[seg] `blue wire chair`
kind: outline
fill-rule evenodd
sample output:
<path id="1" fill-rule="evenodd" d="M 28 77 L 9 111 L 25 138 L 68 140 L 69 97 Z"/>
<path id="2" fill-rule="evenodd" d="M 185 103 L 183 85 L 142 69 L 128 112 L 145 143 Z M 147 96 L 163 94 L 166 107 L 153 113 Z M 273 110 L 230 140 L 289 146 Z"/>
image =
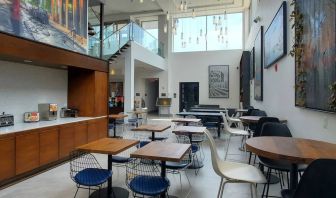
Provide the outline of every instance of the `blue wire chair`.
<path id="1" fill-rule="evenodd" d="M 108 170 L 102 168 L 96 159 L 92 154 L 80 151 L 74 151 L 70 153 L 70 176 L 72 180 L 76 183 L 77 189 L 75 194 L 74 197 L 77 195 L 79 188 L 88 189 L 89 191 L 89 196 L 90 194 L 90 190 L 99 190 L 99 196 L 103 184 L 111 177 L 112 177 L 112 172 Z"/>
<path id="2" fill-rule="evenodd" d="M 137 159 L 128 163 L 126 167 L 126 184 L 133 193 L 133 197 L 142 197 L 146 196 L 155 197 L 159 197 L 163 192 L 168 196 L 168 191 L 170 184 L 169 179 L 161 177 L 160 172 L 160 164 L 154 163 L 143 163 L 141 159 Z"/>

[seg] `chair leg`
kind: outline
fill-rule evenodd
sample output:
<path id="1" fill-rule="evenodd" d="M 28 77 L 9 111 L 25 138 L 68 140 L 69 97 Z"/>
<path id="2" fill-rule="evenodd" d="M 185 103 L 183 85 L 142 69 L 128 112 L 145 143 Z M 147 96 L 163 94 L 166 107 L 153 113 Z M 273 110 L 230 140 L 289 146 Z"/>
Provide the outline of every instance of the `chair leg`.
<path id="1" fill-rule="evenodd" d="M 268 175 L 267 189 L 266 194 L 266 198 L 268 198 L 269 194 L 269 192 L 270 182 L 272 169 L 269 168 Z"/>
<path id="2" fill-rule="evenodd" d="M 250 152 L 249 159 L 248 163 L 251 164 L 252 152 Z"/>
<path id="3" fill-rule="evenodd" d="M 257 198 L 257 188 L 256 184 L 252 183 L 251 184 L 251 197 L 253 198 Z"/>
<path id="4" fill-rule="evenodd" d="M 77 192 L 78 194 L 79 187 L 77 187 L 77 189 L 75 193 L 74 198 L 76 198 Z"/>
<path id="5" fill-rule="evenodd" d="M 229 135 L 228 141 L 227 145 L 228 143 L 227 147 L 224 160 L 228 159 L 227 158 L 228 153 L 230 145 L 231 135 L 230 133 Z"/>
<path id="6" fill-rule="evenodd" d="M 182 183 L 181 173 L 179 172 L 178 171 L 180 181 L 180 185 L 181 191 L 183 190 Z"/>
<path id="7" fill-rule="evenodd" d="M 227 181 L 223 182 L 223 183 L 221 191 L 220 198 L 223 197 L 224 190 L 225 186 L 229 181 Z"/>
<path id="8" fill-rule="evenodd" d="M 223 183 L 224 180 L 225 179 L 221 178 L 221 182 L 220 183 L 218 192 L 217 197 L 218 198 L 220 198 L 220 195 Z"/>
<path id="9" fill-rule="evenodd" d="M 91 193 L 90 192 L 90 191 L 91 190 L 89 186 L 89 197 Z"/>

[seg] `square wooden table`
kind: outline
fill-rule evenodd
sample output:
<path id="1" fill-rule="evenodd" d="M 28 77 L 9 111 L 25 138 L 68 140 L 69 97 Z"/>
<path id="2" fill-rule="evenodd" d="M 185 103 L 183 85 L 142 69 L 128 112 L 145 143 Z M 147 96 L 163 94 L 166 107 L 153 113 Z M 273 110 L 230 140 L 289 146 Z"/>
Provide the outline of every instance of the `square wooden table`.
<path id="1" fill-rule="evenodd" d="M 191 123 L 197 123 L 201 122 L 201 119 L 191 118 L 175 118 L 171 120 L 171 122 L 182 123 L 186 126 L 188 126 L 190 122 Z"/>
<path id="2" fill-rule="evenodd" d="M 116 135 L 116 120 L 118 119 L 122 119 L 126 117 L 128 117 L 128 115 L 124 114 L 110 114 L 109 117 L 109 119 L 112 119 L 113 123 L 114 127 L 113 125 L 114 131 L 114 137 L 118 137 Z"/>
<path id="3" fill-rule="evenodd" d="M 166 178 L 166 161 L 179 162 L 180 162 L 191 147 L 191 145 L 189 144 L 170 143 L 166 142 L 150 142 L 150 143 L 130 154 L 131 158 L 138 158 L 154 160 L 160 160 L 161 162 L 161 177 Z M 161 196 L 161 197 L 165 197 L 165 193 L 164 192 Z"/>
<path id="4" fill-rule="evenodd" d="M 120 153 L 138 144 L 140 142 L 137 140 L 120 139 L 112 138 L 103 138 L 96 141 L 77 147 L 78 150 L 91 153 L 107 154 L 108 156 L 108 170 L 112 172 L 112 155 L 115 155 Z M 107 191 L 106 193 L 102 193 L 102 197 L 113 197 L 112 194 L 112 178 L 110 177 L 108 181 L 108 185 L 107 189 L 102 189 L 103 191 Z M 128 192 L 126 189 L 118 188 L 114 188 L 117 190 L 114 190 L 115 194 L 122 195 L 121 197 L 128 197 Z M 98 190 L 90 195 L 90 197 L 100 197 Z"/>
<path id="5" fill-rule="evenodd" d="M 139 115 L 146 113 L 147 113 L 147 111 L 141 110 L 134 110 L 136 111 L 131 111 L 127 113 L 135 114 L 138 121 L 139 118 Z M 138 122 L 136 122 L 136 127 L 138 127 Z"/>
<path id="6" fill-rule="evenodd" d="M 172 126 L 170 125 L 155 125 L 145 124 L 147 125 L 142 125 L 136 128 L 132 129 L 132 131 L 138 131 L 151 132 L 152 134 L 151 140 L 153 141 L 157 140 L 155 138 L 155 133 L 158 132 L 162 132 L 170 128 Z"/>

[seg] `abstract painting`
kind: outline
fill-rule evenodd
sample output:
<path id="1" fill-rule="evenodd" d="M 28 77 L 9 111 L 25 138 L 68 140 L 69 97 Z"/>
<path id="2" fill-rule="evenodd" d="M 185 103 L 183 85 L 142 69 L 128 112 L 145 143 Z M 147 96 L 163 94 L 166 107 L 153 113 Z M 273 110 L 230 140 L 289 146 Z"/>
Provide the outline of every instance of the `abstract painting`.
<path id="1" fill-rule="evenodd" d="M 209 98 L 229 98 L 229 66 L 227 65 L 210 65 L 209 68 Z"/>
<path id="2" fill-rule="evenodd" d="M 254 96 L 255 100 L 262 101 L 263 99 L 263 52 L 264 54 L 263 49 L 263 26 L 261 26 L 259 31 L 256 37 L 254 44 L 254 52 L 255 54 L 254 59 L 255 67 L 254 65 L 255 70 L 254 85 Z"/>
<path id="3" fill-rule="evenodd" d="M 284 1 L 273 19 L 269 27 L 265 33 L 265 64 L 265 68 L 267 68 L 271 66 L 287 54 L 287 11 L 286 2 Z"/>
<path id="4" fill-rule="evenodd" d="M 32 40 L 52 45 L 58 47 L 82 53 L 86 53 L 87 49 L 87 35 L 88 13 L 87 15 L 88 4 L 88 0 L 6 0 L 0 0 L 0 31 L 22 37 Z"/>
<path id="5" fill-rule="evenodd" d="M 296 58 L 296 95 L 295 102 L 297 106 L 309 108 L 318 110 L 336 112 L 336 46 L 336 0 L 295 0 L 295 7 L 302 19 L 299 24 L 303 26 L 303 31 L 296 31 L 295 34 L 302 34 L 302 39 L 299 46 L 302 48 L 302 54 L 299 55 L 295 54 Z"/>

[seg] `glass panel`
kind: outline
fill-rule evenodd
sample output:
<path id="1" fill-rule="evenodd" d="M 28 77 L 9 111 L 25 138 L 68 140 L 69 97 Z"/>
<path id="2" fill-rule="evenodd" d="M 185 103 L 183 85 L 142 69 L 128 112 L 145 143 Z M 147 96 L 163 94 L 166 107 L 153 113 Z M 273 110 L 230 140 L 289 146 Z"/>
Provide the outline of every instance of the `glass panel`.
<path id="1" fill-rule="evenodd" d="M 155 21 L 145 21 L 141 22 L 141 24 L 142 28 L 146 30 L 146 31 L 152 35 L 157 39 L 158 39 L 158 20 L 153 20 Z"/>
<path id="2" fill-rule="evenodd" d="M 138 25 L 136 23 L 132 23 L 133 25 L 133 41 L 137 42 L 138 44 L 151 51 L 157 54 L 158 54 L 158 40 L 153 36 L 149 33 L 147 32 Z"/>
<path id="3" fill-rule="evenodd" d="M 176 25 L 176 29 L 175 33 L 173 37 L 173 51 L 176 52 L 183 52 L 202 51 L 206 51 L 206 19 L 205 15 L 200 17 L 190 18 L 183 18 L 177 19 L 175 23 Z"/>

